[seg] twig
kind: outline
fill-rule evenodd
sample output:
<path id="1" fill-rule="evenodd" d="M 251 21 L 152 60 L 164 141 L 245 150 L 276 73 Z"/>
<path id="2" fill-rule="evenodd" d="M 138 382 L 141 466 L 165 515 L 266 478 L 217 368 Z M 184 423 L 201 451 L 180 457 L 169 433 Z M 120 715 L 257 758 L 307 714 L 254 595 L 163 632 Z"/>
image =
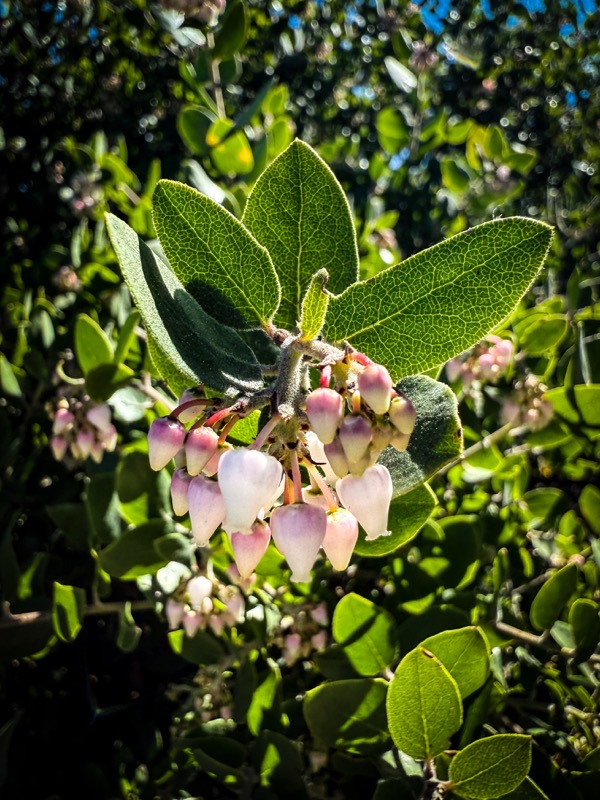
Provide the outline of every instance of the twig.
<path id="1" fill-rule="evenodd" d="M 461 456 L 443 467 L 436 475 L 436 477 L 443 476 L 451 469 L 458 464 L 476 454 L 481 450 L 489 448 L 492 444 L 501 439 L 511 430 L 514 428 L 514 422 L 509 422 L 489 435 L 485 436 L 478 442 L 473 445 L 463 452 Z"/>
<path id="2" fill-rule="evenodd" d="M 30 624 L 41 622 L 51 621 L 52 617 L 52 612 L 48 611 L 36 611 L 11 614 L 8 603 L 4 603 L 3 616 L 0 616 L 0 630 L 15 628 Z M 96 603 L 86 607 L 83 612 L 83 616 L 99 616 L 118 613 L 121 613 L 127 601 L 112 601 Z M 153 602 L 145 600 L 133 601 L 129 603 L 129 607 L 132 613 L 153 610 L 155 607 Z"/>

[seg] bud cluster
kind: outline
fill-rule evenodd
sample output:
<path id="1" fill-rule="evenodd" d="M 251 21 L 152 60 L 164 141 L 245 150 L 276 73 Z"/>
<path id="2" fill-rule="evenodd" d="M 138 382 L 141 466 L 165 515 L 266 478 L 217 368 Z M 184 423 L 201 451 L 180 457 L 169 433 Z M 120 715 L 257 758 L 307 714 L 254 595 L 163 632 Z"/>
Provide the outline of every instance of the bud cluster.
<path id="1" fill-rule="evenodd" d="M 470 386 L 474 381 L 496 383 L 505 373 L 512 362 L 514 351 L 513 343 L 508 339 L 503 339 L 495 335 L 488 335 L 485 341 L 476 347 L 466 356 L 459 356 L 449 361 L 446 366 L 446 371 L 449 381 L 453 384 L 459 380 L 466 386 Z"/>
<path id="2" fill-rule="evenodd" d="M 60 462 L 69 453 L 76 461 L 83 461 L 90 457 L 97 463 L 101 462 L 105 451 L 114 452 L 117 442 L 117 431 L 111 420 L 111 408 L 106 404 L 95 404 L 88 399 L 62 398 L 53 412 L 53 425 L 50 445 L 55 459 Z"/>
<path id="3" fill-rule="evenodd" d="M 514 391 L 504 400 L 501 411 L 501 419 L 504 424 L 511 423 L 516 426 L 525 425 L 531 430 L 538 430 L 546 426 L 552 418 L 554 412 L 552 404 L 543 397 L 548 388 L 536 378 L 533 374 L 529 374 L 525 379 L 517 381 L 514 386 Z"/>
<path id="4" fill-rule="evenodd" d="M 153 421 L 148 437 L 150 465 L 157 471 L 176 460 L 170 489 L 175 515 L 190 514 L 192 537 L 198 546 L 205 546 L 219 528 L 227 532 L 238 570 L 244 580 L 251 576 L 272 540 L 292 569 L 292 581 L 309 582 L 312 568 L 322 548 L 335 570 L 346 569 L 358 537 L 360 523 L 369 541 L 388 534 L 388 515 L 393 489 L 388 468 L 375 462 L 388 445 L 405 451 L 415 424 L 415 410 L 409 399 L 395 391 L 388 370 L 353 351 L 338 351 L 340 358 L 317 366 L 321 371 L 320 386 L 313 391 L 302 390 L 290 414 L 281 412 L 287 405 L 282 402 L 250 446 L 235 447 L 226 439 L 237 420 L 251 409 L 248 397 L 224 408 L 222 400 L 205 397 L 200 388 L 187 390 L 170 416 Z"/>
<path id="5" fill-rule="evenodd" d="M 277 639 L 282 651 L 282 660 L 287 666 L 291 666 L 299 660 L 305 658 L 309 658 L 314 651 L 323 651 L 328 645 L 328 625 L 329 619 L 327 609 L 324 603 L 316 605 L 310 604 L 294 607 L 289 613 L 282 617 L 280 625 L 281 634 Z"/>
<path id="6" fill-rule="evenodd" d="M 245 619 L 245 602 L 241 591 L 235 586 L 227 585 L 205 575 L 196 575 L 165 601 L 165 614 L 170 629 L 176 629 L 182 626 L 186 635 L 192 638 L 199 629 L 209 628 L 219 636 L 225 627 L 233 627 Z"/>

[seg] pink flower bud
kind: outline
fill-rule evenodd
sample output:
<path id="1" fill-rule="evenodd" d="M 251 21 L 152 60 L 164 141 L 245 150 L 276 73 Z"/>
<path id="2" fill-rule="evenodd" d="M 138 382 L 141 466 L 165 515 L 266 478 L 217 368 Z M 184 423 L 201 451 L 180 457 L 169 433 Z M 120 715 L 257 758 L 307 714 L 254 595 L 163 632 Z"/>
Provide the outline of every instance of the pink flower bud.
<path id="1" fill-rule="evenodd" d="M 83 459 L 87 458 L 90 454 L 95 440 L 94 434 L 88 430 L 80 430 L 77 435 L 76 439 L 78 448 Z"/>
<path id="2" fill-rule="evenodd" d="M 511 340 L 507 339 L 501 339 L 494 347 L 496 354 L 496 362 L 503 368 L 508 366 L 513 354 L 513 344 Z"/>
<path id="3" fill-rule="evenodd" d="M 325 446 L 324 451 L 331 468 L 338 478 L 342 478 L 347 475 L 349 470 L 348 465 L 348 461 L 341 443 L 339 436 L 337 436 L 332 443 Z"/>
<path id="4" fill-rule="evenodd" d="M 148 436 L 148 449 L 150 465 L 153 470 L 159 471 L 167 465 L 183 445 L 185 437 L 185 428 L 179 421 L 167 417 L 154 420 L 150 428 Z"/>
<path id="5" fill-rule="evenodd" d="M 327 514 L 327 525 L 325 537 L 322 546 L 334 569 L 341 571 L 347 568 L 358 537 L 358 521 L 351 512 L 342 508 Z"/>
<path id="6" fill-rule="evenodd" d="M 174 459 L 175 468 L 178 469 L 186 467 L 187 469 L 187 462 L 185 452 L 185 447 L 183 447 L 175 454 Z"/>
<path id="7" fill-rule="evenodd" d="M 300 635 L 296 633 L 292 633 L 285 636 L 283 651 L 283 657 L 287 665 L 291 665 L 301 656 L 302 644 L 302 640 Z"/>
<path id="8" fill-rule="evenodd" d="M 197 420 L 203 410 L 202 404 L 198 403 L 197 405 L 191 406 L 178 414 L 178 419 L 183 423 L 193 422 Z M 192 388 L 185 390 L 179 398 L 178 405 L 179 406 L 198 399 L 198 394 L 196 390 Z"/>
<path id="9" fill-rule="evenodd" d="M 308 396 L 306 402 L 306 411 L 311 427 L 318 437 L 324 444 L 332 443 L 343 416 L 343 398 L 335 391 L 329 388 L 321 387 L 311 392 Z"/>
<path id="10" fill-rule="evenodd" d="M 51 439 L 50 444 L 54 458 L 58 461 L 61 461 L 64 457 L 66 453 L 67 447 L 67 441 L 63 437 L 55 435 Z"/>
<path id="11" fill-rule="evenodd" d="M 117 431 L 114 425 L 110 424 L 105 431 L 100 433 L 100 440 L 103 444 L 104 448 L 107 452 L 111 452 L 115 450 L 117 443 Z"/>
<path id="12" fill-rule="evenodd" d="M 168 598 L 165 604 L 165 608 L 164 609 L 166 618 L 170 629 L 176 629 L 181 625 L 185 611 L 185 607 L 183 603 L 177 601 L 172 598 Z"/>
<path id="13" fill-rule="evenodd" d="M 405 452 L 407 448 L 410 441 L 410 436 L 396 431 L 391 440 L 391 445 L 399 452 Z"/>
<path id="14" fill-rule="evenodd" d="M 312 619 L 320 625 L 324 627 L 328 625 L 329 621 L 329 616 L 326 604 L 324 603 L 320 603 L 311 611 L 311 615 Z"/>
<path id="15" fill-rule="evenodd" d="M 176 516 L 182 516 L 188 512 L 188 489 L 193 477 L 188 474 L 185 468 L 180 468 L 173 473 L 170 490 L 173 510 Z"/>
<path id="16" fill-rule="evenodd" d="M 237 591 L 233 594 L 224 600 L 227 611 L 226 613 L 230 620 L 232 625 L 234 624 L 243 622 L 245 615 L 245 602 L 243 596 Z"/>
<path id="17" fill-rule="evenodd" d="M 86 413 L 86 416 L 89 422 L 100 431 L 104 433 L 108 432 L 109 428 L 112 427 L 111 422 L 111 412 L 110 407 L 106 404 L 101 404 L 89 408 Z"/>
<path id="18" fill-rule="evenodd" d="M 210 617 L 208 621 L 208 625 L 215 634 L 215 635 L 220 636 L 223 631 L 225 626 L 225 622 L 221 616 L 215 614 Z"/>
<path id="19" fill-rule="evenodd" d="M 310 574 L 325 536 L 327 520 L 325 511 L 321 508 L 303 503 L 277 507 L 272 513 L 270 520 L 272 537 L 278 549 L 286 559 L 292 571 L 291 580 L 295 582 L 305 582 L 310 580 Z"/>
<path id="20" fill-rule="evenodd" d="M 384 366 L 377 364 L 372 364 L 364 369 L 358 376 L 358 387 L 361 397 L 372 410 L 375 414 L 380 415 L 387 413 L 391 402 L 393 382 L 388 371 Z"/>
<path id="21" fill-rule="evenodd" d="M 279 488 L 283 471 L 280 463 L 274 457 L 262 452 L 243 448 L 224 452 L 219 464 L 218 480 L 226 508 L 225 530 L 229 533 L 235 532 L 250 533 L 254 522 L 263 508 L 267 514 L 271 503 Z"/>
<path id="22" fill-rule="evenodd" d="M 327 645 L 327 640 L 328 638 L 327 633 L 324 629 L 315 634 L 311 638 L 311 643 L 314 649 L 318 651 L 321 651 L 325 649 Z"/>
<path id="23" fill-rule="evenodd" d="M 90 454 L 91 457 L 95 463 L 100 464 L 103 458 L 105 448 L 102 442 L 97 442 L 97 441 L 93 443 Z"/>
<path id="24" fill-rule="evenodd" d="M 233 449 L 229 442 L 219 443 L 219 444 L 217 449 L 204 468 L 203 472 L 206 476 L 211 477 L 217 474 L 221 458 L 225 453 Z"/>
<path id="25" fill-rule="evenodd" d="M 217 451 L 219 443 L 219 437 L 212 428 L 202 427 L 198 427 L 190 431 L 187 436 L 185 443 L 185 450 L 187 469 L 190 475 L 194 476 L 199 474 Z"/>
<path id="26" fill-rule="evenodd" d="M 185 633 L 188 637 L 193 637 L 196 633 L 199 627 L 200 627 L 201 619 L 200 615 L 195 611 L 191 610 L 185 610 L 183 617 L 183 626 Z"/>
<path id="27" fill-rule="evenodd" d="M 372 438 L 371 422 L 361 414 L 350 414 L 345 417 L 340 430 L 339 437 L 341 443 L 348 462 L 360 462 L 367 454 Z"/>
<path id="28" fill-rule="evenodd" d="M 189 598 L 190 604 L 193 608 L 198 610 L 201 608 L 203 599 L 212 597 L 213 587 L 213 583 L 208 577 L 201 575 L 189 580 L 186 587 L 187 594 Z"/>
<path id="29" fill-rule="evenodd" d="M 329 504 L 326 498 L 320 491 L 306 487 L 302 489 L 302 498 L 305 503 L 319 507 L 326 511 L 329 511 Z"/>
<path id="30" fill-rule="evenodd" d="M 271 536 L 270 528 L 268 524 L 262 521 L 256 521 L 253 526 L 250 534 L 245 534 L 238 532 L 233 532 L 230 537 L 235 560 L 239 573 L 242 578 L 248 578 L 254 571 L 267 550 Z"/>
<path id="31" fill-rule="evenodd" d="M 356 477 L 360 477 L 364 473 L 366 469 L 373 465 L 374 461 L 370 458 L 370 447 L 366 455 L 357 462 L 349 462 L 349 468 L 350 474 Z"/>
<path id="32" fill-rule="evenodd" d="M 393 491 L 391 476 L 387 468 L 378 464 L 367 469 L 361 477 L 355 477 L 350 474 L 336 483 L 336 490 L 342 503 L 356 518 L 367 534 L 367 540 L 371 541 L 381 536 L 391 534 L 387 529 L 389 509 Z"/>
<path id="33" fill-rule="evenodd" d="M 53 424 L 53 433 L 59 435 L 63 433 L 71 427 L 75 419 L 73 414 L 68 409 L 60 407 L 56 411 Z"/>
<path id="34" fill-rule="evenodd" d="M 460 358 L 456 357 L 447 362 L 446 367 L 446 373 L 449 383 L 455 383 L 462 374 L 464 365 Z"/>
<path id="35" fill-rule="evenodd" d="M 389 418 L 396 429 L 401 433 L 409 435 L 413 432 L 415 426 L 416 416 L 416 411 L 411 401 L 407 398 L 403 396 L 398 396 L 393 399 L 390 405 L 389 414 Z"/>
<path id="36" fill-rule="evenodd" d="M 200 475 L 193 478 L 188 487 L 188 498 L 190 518 L 192 527 L 192 534 L 195 541 L 199 546 L 206 546 L 210 538 L 222 523 L 226 513 L 225 504 L 218 483 Z"/>

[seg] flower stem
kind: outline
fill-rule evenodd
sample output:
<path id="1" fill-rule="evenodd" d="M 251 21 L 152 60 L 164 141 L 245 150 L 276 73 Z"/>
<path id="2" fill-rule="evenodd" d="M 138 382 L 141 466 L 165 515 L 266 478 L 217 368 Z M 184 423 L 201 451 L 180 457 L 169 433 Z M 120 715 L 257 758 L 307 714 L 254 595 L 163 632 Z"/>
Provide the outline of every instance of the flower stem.
<path id="1" fill-rule="evenodd" d="M 306 468 L 326 500 L 330 511 L 336 511 L 339 507 L 339 506 L 330 488 L 320 473 L 317 467 L 307 460 L 303 460 L 303 464 Z"/>

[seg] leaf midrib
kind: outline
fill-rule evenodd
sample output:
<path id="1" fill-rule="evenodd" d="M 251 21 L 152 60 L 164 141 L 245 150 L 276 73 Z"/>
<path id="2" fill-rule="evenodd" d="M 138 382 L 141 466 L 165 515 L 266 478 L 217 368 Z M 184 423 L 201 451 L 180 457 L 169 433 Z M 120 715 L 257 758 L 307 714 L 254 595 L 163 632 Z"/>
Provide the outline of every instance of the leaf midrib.
<path id="1" fill-rule="evenodd" d="M 493 256 L 481 263 L 476 264 L 472 267 L 456 275 L 453 279 L 435 286 L 430 291 L 415 298 L 409 303 L 403 307 L 396 310 L 391 314 L 386 317 L 377 319 L 375 322 L 359 330 L 354 331 L 346 336 L 345 338 L 349 340 L 364 333 L 375 329 L 379 326 L 388 322 L 405 313 L 412 307 L 425 300 L 432 295 L 451 286 L 465 276 L 476 270 L 487 266 L 492 259 L 497 257 L 495 253 Z M 536 236 L 530 236 L 502 251 L 502 255 L 507 254 L 513 249 L 521 247 L 532 239 L 537 238 Z M 336 299 L 341 298 L 355 286 L 359 284 L 355 284 L 333 300 L 334 304 Z M 374 278 L 374 282 L 385 274 L 389 270 L 386 270 Z M 406 266 L 406 263 L 397 265 L 399 267 Z M 413 258 L 419 258 L 417 253 Z M 390 266 L 390 270 L 396 268 Z"/>
<path id="2" fill-rule="evenodd" d="M 475 780 L 481 776 L 498 768 L 506 761 L 515 757 L 517 751 L 506 754 L 492 765 L 491 765 L 482 769 L 478 772 L 465 779 L 456 781 L 454 782 L 455 786 L 464 786 Z"/>

